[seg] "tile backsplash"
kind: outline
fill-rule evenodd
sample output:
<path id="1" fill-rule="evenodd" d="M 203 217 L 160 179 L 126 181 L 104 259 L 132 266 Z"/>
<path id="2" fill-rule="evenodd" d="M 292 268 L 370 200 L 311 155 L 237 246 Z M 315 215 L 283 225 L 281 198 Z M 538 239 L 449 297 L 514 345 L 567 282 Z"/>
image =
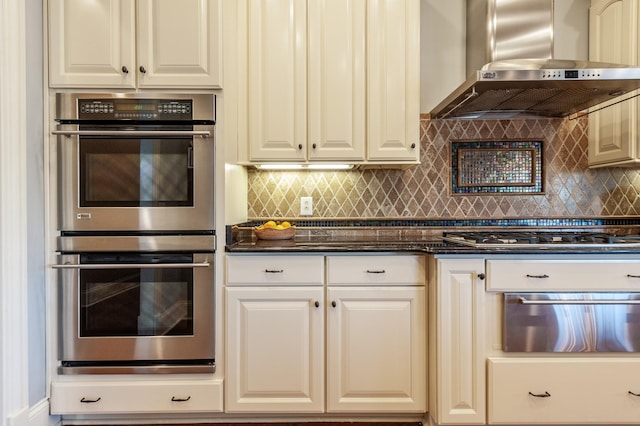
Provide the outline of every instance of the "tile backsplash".
<path id="1" fill-rule="evenodd" d="M 640 214 L 640 170 L 621 168 L 588 169 L 587 164 L 587 142 L 588 117 L 573 120 L 551 119 L 483 120 L 431 120 L 423 118 L 421 122 L 421 164 L 404 170 L 383 170 L 379 169 L 319 172 L 262 171 L 251 169 L 248 173 L 248 218 L 286 217 L 291 218 L 299 217 L 301 196 L 313 197 L 313 217 L 334 218 L 396 218 L 461 219 L 529 217 L 586 217 L 635 216 Z M 543 140 L 543 168 L 544 194 L 511 195 L 497 194 L 461 195 L 451 193 L 451 140 L 491 140 Z"/>

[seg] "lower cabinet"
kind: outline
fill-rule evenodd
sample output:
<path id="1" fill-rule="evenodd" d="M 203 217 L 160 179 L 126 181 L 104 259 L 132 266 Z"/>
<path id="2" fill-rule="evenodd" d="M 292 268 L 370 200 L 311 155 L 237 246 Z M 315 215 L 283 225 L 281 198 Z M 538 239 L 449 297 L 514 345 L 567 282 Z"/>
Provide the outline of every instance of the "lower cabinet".
<path id="1" fill-rule="evenodd" d="M 50 410 L 52 415 L 75 414 L 182 413 L 221 412 L 223 408 L 223 385 L 222 380 L 197 380 L 193 379 L 157 381 L 138 379 L 139 380 L 116 381 L 54 382 L 51 389 Z"/>
<path id="2" fill-rule="evenodd" d="M 430 257 L 429 272 L 429 345 L 432 349 L 429 359 L 429 413 L 438 425 L 454 424 L 463 425 L 486 424 L 486 392 L 485 343 L 487 327 L 484 321 L 484 259 L 454 258 L 441 259 Z"/>
<path id="3" fill-rule="evenodd" d="M 374 255 L 316 256 L 276 255 L 272 256 L 237 255 L 227 257 L 226 315 L 226 412 L 308 413 L 312 412 L 423 413 L 426 409 L 426 364 L 425 273 L 424 256 L 378 256 Z M 322 270 L 317 268 L 317 260 L 322 260 Z M 332 283 L 332 277 L 341 277 Z"/>
<path id="4" fill-rule="evenodd" d="M 628 358 L 587 358 L 568 357 L 564 358 L 488 358 L 488 406 L 489 424 L 638 424 L 640 417 L 640 360 Z"/>

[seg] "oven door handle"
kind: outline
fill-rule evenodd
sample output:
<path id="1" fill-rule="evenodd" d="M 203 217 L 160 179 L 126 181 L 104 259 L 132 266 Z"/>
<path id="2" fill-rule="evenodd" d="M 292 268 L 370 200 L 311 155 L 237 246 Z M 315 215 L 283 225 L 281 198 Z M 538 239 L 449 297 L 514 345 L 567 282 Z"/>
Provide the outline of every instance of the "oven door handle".
<path id="1" fill-rule="evenodd" d="M 160 137 L 177 136 L 199 136 L 206 138 L 211 135 L 211 131 L 167 131 L 163 130 L 147 131 L 115 131 L 93 130 L 53 130 L 52 134 L 56 135 L 71 136 L 102 136 L 125 137 L 152 137 L 156 136 Z"/>
<path id="2" fill-rule="evenodd" d="M 173 263 L 151 264 L 56 264 L 52 265 L 52 268 L 59 269 L 155 269 L 178 268 L 189 268 L 210 267 L 210 262 L 203 262 L 201 263 Z"/>
<path id="3" fill-rule="evenodd" d="M 618 300 L 614 299 L 608 300 L 529 300 L 524 297 L 519 297 L 519 303 L 525 305 L 614 305 L 618 304 L 623 305 L 640 305 L 640 300 Z"/>

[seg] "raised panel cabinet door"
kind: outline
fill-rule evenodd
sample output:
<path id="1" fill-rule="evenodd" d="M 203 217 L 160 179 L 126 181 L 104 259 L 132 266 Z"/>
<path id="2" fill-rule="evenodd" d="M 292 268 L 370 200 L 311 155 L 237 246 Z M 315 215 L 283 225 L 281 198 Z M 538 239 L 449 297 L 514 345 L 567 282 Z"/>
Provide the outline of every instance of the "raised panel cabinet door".
<path id="1" fill-rule="evenodd" d="M 484 424 L 486 416 L 485 336 L 486 330 L 483 300 L 484 288 L 483 281 L 478 278 L 484 271 L 484 261 L 480 259 L 441 259 L 436 261 L 436 285 L 430 285 L 429 304 L 431 346 L 436 349 L 429 355 L 431 382 L 436 388 L 430 391 L 429 411 L 438 424 Z"/>
<path id="2" fill-rule="evenodd" d="M 136 72 L 139 87 L 220 88 L 222 76 L 221 47 L 222 38 L 221 13 L 221 0 L 138 0 L 137 52 L 138 62 Z"/>
<path id="3" fill-rule="evenodd" d="M 49 85 L 55 88 L 68 87 L 73 88 L 82 87 L 135 88 L 135 2 L 128 0 L 50 0 L 48 4 L 49 50 Z"/>
<path id="4" fill-rule="evenodd" d="M 247 57 L 248 77 L 248 90 L 249 160 L 254 161 L 272 160 L 293 161 L 305 161 L 307 146 L 307 0 L 250 0 L 248 7 L 248 53 Z"/>
<path id="5" fill-rule="evenodd" d="M 636 0 L 598 0 L 591 3 L 589 18 L 589 58 L 593 61 L 632 65 L 640 64 L 638 55 L 640 8 Z M 639 153 L 637 148 L 639 131 L 638 126 L 640 122 L 637 117 L 640 105 L 640 100 L 632 99 L 589 114 L 588 137 L 589 141 L 588 160 L 590 166 L 637 162 Z"/>
<path id="6" fill-rule="evenodd" d="M 368 103 L 367 124 L 368 160 L 418 162 L 420 142 L 420 78 L 419 74 L 420 4 L 419 0 L 367 0 L 368 11 L 367 60 L 368 86 L 367 91 Z"/>
<path id="7" fill-rule="evenodd" d="M 327 301 L 327 412 L 370 412 L 385 413 L 412 412 L 421 413 L 426 411 L 426 336 L 425 289 L 421 286 L 409 287 L 329 287 Z"/>
<path id="8" fill-rule="evenodd" d="M 324 408 L 324 308 L 322 287 L 311 288 L 271 287 L 238 287 L 226 289 L 227 327 L 225 394 L 227 412 L 315 413 L 322 412 Z"/>
<path id="9" fill-rule="evenodd" d="M 365 156 L 366 120 L 366 76 L 365 72 L 366 24 L 366 2 L 362 0 L 313 0 L 308 3 L 309 10 L 308 35 L 309 50 L 308 55 L 308 156 L 310 160 L 363 161 Z"/>

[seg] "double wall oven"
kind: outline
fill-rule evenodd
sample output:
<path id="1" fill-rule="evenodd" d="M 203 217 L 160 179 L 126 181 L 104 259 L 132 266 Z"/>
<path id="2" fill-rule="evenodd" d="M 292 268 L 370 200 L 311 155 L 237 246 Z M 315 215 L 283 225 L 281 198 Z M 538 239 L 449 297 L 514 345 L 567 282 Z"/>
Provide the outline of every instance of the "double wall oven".
<path id="1" fill-rule="evenodd" d="M 58 155 L 58 263 L 58 282 L 60 338 L 59 351 L 61 374 L 214 372 L 215 368 L 214 347 L 214 261 L 215 243 L 214 198 L 214 153 L 215 95 L 139 94 L 64 94 L 56 96 L 56 128 Z"/>

